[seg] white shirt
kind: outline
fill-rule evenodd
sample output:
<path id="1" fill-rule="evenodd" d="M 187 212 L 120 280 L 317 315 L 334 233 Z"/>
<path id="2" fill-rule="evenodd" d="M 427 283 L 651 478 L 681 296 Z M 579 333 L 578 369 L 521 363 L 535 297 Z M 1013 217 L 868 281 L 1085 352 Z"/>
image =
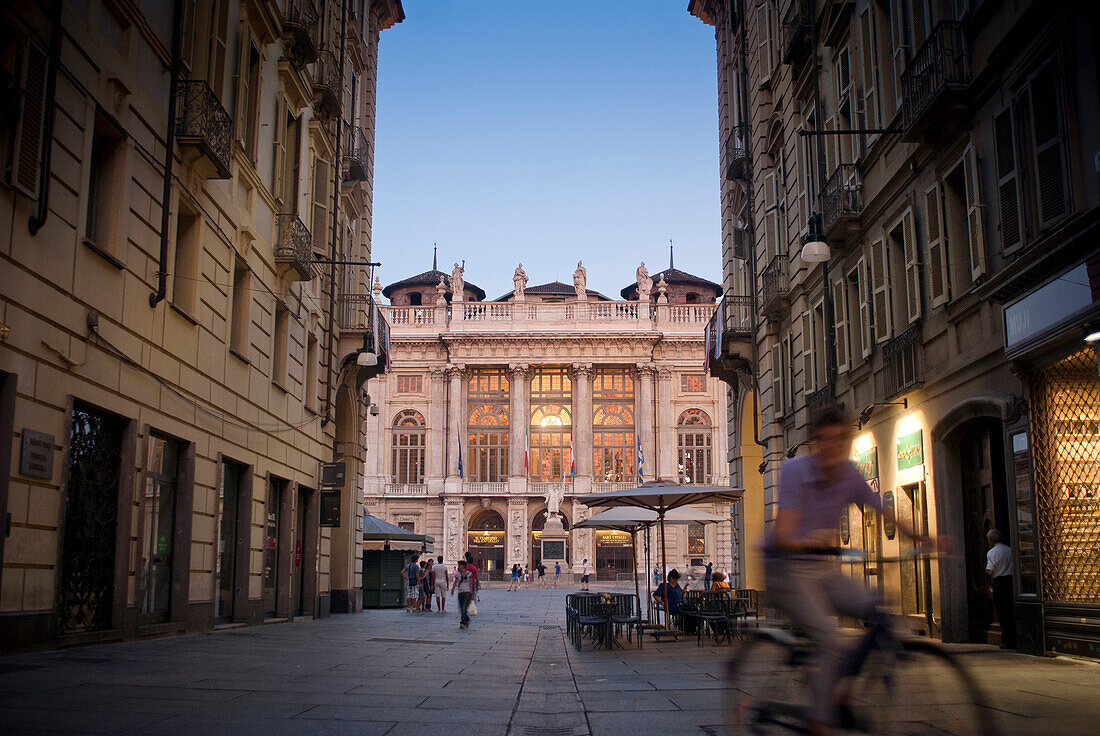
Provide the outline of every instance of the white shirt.
<path id="1" fill-rule="evenodd" d="M 445 564 L 441 563 L 437 563 L 433 566 L 432 570 L 435 575 L 435 585 L 443 585 L 445 588 L 449 582 L 450 568 Z"/>
<path id="2" fill-rule="evenodd" d="M 590 568 L 589 563 L 585 562 L 584 561 L 582 568 L 582 574 L 585 575 L 589 575 L 590 573 Z"/>
<path id="3" fill-rule="evenodd" d="M 1011 548 L 1003 543 L 999 542 L 987 551 L 987 560 L 986 571 L 991 574 L 994 578 L 1005 576 L 1009 576 L 1013 574 L 1013 562 Z"/>

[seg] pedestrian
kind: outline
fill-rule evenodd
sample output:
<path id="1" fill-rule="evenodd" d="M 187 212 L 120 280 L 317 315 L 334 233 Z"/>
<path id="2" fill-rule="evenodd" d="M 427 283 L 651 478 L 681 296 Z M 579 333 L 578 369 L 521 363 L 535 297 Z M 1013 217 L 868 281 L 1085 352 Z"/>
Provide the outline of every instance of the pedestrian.
<path id="1" fill-rule="evenodd" d="M 711 586 L 708 590 L 721 590 L 730 588 L 729 584 L 726 580 L 726 576 L 720 571 L 716 571 L 713 575 L 713 582 Z"/>
<path id="2" fill-rule="evenodd" d="M 523 577 L 525 587 L 529 589 L 530 583 L 530 573 L 529 568 L 524 568 Z"/>
<path id="3" fill-rule="evenodd" d="M 713 577 L 713 562 L 708 561 L 706 565 L 703 581 L 703 589 L 710 591 Z"/>
<path id="4" fill-rule="evenodd" d="M 1013 561 L 1011 548 L 1003 542 L 1002 534 L 996 529 L 990 529 L 986 535 L 990 548 L 987 553 L 986 573 L 990 578 L 994 605 L 1001 628 L 1001 649 L 1016 649 L 1016 629 L 1014 616 Z"/>
<path id="5" fill-rule="evenodd" d="M 457 592 L 460 615 L 460 629 L 467 629 L 470 622 L 470 617 L 468 613 L 468 609 L 473 596 L 474 578 L 465 560 L 460 560 L 458 564 L 458 571 L 452 583 L 451 589 L 452 595 Z"/>
<path id="6" fill-rule="evenodd" d="M 422 611 L 427 612 L 431 612 L 432 594 L 431 572 L 430 559 L 426 559 L 421 562 L 422 569 L 420 578 L 421 586 L 421 591 Z"/>
<path id="7" fill-rule="evenodd" d="M 561 567 L 560 562 L 556 562 L 554 567 L 555 571 L 553 587 L 557 588 L 559 585 L 561 573 Z"/>
<path id="8" fill-rule="evenodd" d="M 471 552 L 466 552 L 464 556 L 467 570 L 470 574 L 471 578 L 470 588 L 474 599 L 479 599 L 480 583 L 479 573 L 480 571 L 478 566 L 474 561 L 473 556 Z"/>
<path id="9" fill-rule="evenodd" d="M 538 582 L 538 588 L 544 588 L 545 576 L 547 567 L 540 561 L 537 566 Z"/>
<path id="10" fill-rule="evenodd" d="M 658 586 L 660 583 L 660 575 L 658 566 L 655 565 L 653 571 L 653 582 L 654 586 Z"/>
<path id="11" fill-rule="evenodd" d="M 583 590 L 587 591 L 590 590 L 589 583 L 591 569 L 587 559 L 585 557 L 582 564 L 582 569 L 581 582 L 583 586 Z"/>
<path id="12" fill-rule="evenodd" d="M 406 592 L 406 612 L 412 612 L 417 604 L 419 599 L 419 593 L 418 576 L 419 574 L 418 555 L 413 555 L 410 561 L 402 570 L 401 575 L 405 582 Z"/>
<path id="13" fill-rule="evenodd" d="M 443 556 L 441 555 L 436 558 L 436 563 L 432 568 L 432 581 L 436 599 L 437 608 L 439 612 L 445 612 L 445 605 L 449 580 L 450 569 L 447 565 L 443 563 Z"/>
<path id="14" fill-rule="evenodd" d="M 510 573 L 510 582 L 508 592 L 515 590 L 518 591 L 520 578 L 520 569 L 518 563 L 513 563 Z"/>

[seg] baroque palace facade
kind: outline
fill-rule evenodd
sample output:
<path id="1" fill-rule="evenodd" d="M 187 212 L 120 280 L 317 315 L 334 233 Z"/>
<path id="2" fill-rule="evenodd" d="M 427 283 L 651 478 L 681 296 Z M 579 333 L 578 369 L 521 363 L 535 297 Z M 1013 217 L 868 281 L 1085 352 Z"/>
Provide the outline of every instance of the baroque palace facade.
<path id="1" fill-rule="evenodd" d="M 372 155 L 379 32 L 405 18 L 399 0 L 204 0 L 138 3 L 120 0 L 15 1 L 0 6 L 0 151 L 6 171 L 0 191 L 0 462 L 0 651 L 71 645 L 355 611 L 361 606 L 359 474 L 367 379 L 385 368 L 384 329 L 369 291 Z M 336 461 L 349 472 L 322 477 L 321 466 Z"/>
<path id="2" fill-rule="evenodd" d="M 726 392 L 721 383 L 703 374 L 704 329 L 713 312 L 719 286 L 672 268 L 649 276 L 641 266 L 636 283 L 622 289 L 622 300 L 612 300 L 588 288 L 580 263 L 572 286 L 556 282 L 528 287 L 522 267 L 517 270 L 514 291 L 488 302 L 483 291 L 465 280 L 458 263 L 450 276 L 436 269 L 374 290 L 389 298 L 391 372 L 371 388 L 372 407 L 367 423 L 367 458 L 363 489 L 367 512 L 436 540 L 436 550 L 452 563 L 469 550 L 492 577 L 498 578 L 515 563 L 530 567 L 540 562 L 538 540 L 552 495 L 559 494 L 562 521 L 569 538 L 565 572 L 579 573 L 586 557 L 601 580 L 630 573 L 630 538 L 624 533 L 570 529 L 590 511 L 572 499 L 578 494 L 630 487 L 656 478 L 728 487 L 725 432 Z M 716 569 L 731 569 L 731 524 L 669 528 L 669 564 L 681 569 L 713 560 Z M 644 566 L 643 539 L 639 534 L 639 571 Z M 728 516 L 728 504 L 714 510 Z"/>
<path id="3" fill-rule="evenodd" d="M 852 455 L 885 504 L 918 528 L 953 539 L 958 559 L 867 564 L 851 569 L 917 630 L 955 641 L 998 641 L 1001 622 L 994 621 L 985 572 L 986 531 L 997 527 L 1014 550 L 1017 639 L 1022 652 L 1060 651 L 1100 657 L 1100 452 L 1100 380 L 1093 340 L 1100 338 L 1100 181 L 1094 156 L 1100 145 L 1100 100 L 1094 41 L 1100 34 L 1100 11 L 1095 3 L 1003 2 L 988 0 L 691 0 L 689 12 L 714 27 L 717 54 L 725 299 L 714 324 L 722 333 L 711 371 L 738 390 L 730 445 L 758 444 L 757 456 L 734 459 L 734 484 L 762 483 L 764 527 L 774 517 L 780 461 L 805 451 L 807 421 L 816 406 L 839 401 L 858 425 Z M 901 535 L 861 509 L 851 508 L 837 530 L 838 543 L 890 557 L 906 550 Z M 803 259 L 806 241 L 825 241 L 824 262 Z M 751 303 L 753 316 L 748 325 L 724 315 Z"/>

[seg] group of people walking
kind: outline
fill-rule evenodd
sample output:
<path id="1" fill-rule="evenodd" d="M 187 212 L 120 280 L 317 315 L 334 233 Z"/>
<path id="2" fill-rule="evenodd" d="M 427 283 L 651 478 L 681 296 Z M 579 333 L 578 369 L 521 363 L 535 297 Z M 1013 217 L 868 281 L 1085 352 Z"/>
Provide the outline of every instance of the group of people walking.
<path id="1" fill-rule="evenodd" d="M 433 593 L 437 612 L 445 613 L 448 587 L 451 595 L 457 594 L 460 616 L 460 628 L 468 628 L 471 615 L 476 615 L 476 599 L 479 591 L 478 570 L 471 553 L 466 553 L 465 559 L 459 561 L 453 570 L 443 562 L 443 556 L 437 556 L 434 564 L 428 559 L 421 561 L 415 554 L 402 570 L 401 574 L 406 586 L 406 610 L 413 613 L 432 611 Z"/>
<path id="2" fill-rule="evenodd" d="M 546 578 L 548 570 L 547 566 L 540 561 L 535 567 L 533 574 L 530 567 L 525 567 L 514 563 L 510 572 L 510 583 L 507 591 L 518 591 L 521 585 L 529 589 L 534 576 L 537 588 L 543 588 L 547 586 Z M 561 563 L 555 563 L 552 587 L 556 589 L 559 585 L 561 574 Z"/>

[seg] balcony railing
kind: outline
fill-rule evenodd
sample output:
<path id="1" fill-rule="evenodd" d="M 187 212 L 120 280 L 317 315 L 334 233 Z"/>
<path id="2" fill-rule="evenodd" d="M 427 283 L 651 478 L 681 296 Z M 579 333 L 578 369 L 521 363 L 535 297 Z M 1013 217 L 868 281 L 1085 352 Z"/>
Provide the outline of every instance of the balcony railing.
<path id="1" fill-rule="evenodd" d="M 903 104 L 902 109 L 906 137 L 910 137 L 934 122 L 938 117 L 930 114 L 949 97 L 964 92 L 968 88 L 971 78 L 969 55 L 962 24 L 956 21 L 945 21 L 938 24 L 910 61 L 902 75 Z"/>
<path id="2" fill-rule="evenodd" d="M 363 332 L 362 348 L 379 356 L 374 374 L 380 373 L 385 370 L 389 360 L 389 343 L 390 327 L 385 314 L 375 301 L 373 294 L 367 293 L 342 293 L 337 296 L 335 308 L 335 319 L 341 331 L 345 333 Z"/>
<path id="3" fill-rule="evenodd" d="M 368 144 L 366 136 L 361 127 L 345 123 L 343 144 L 344 152 L 344 181 L 363 181 L 367 180 L 368 162 Z"/>
<path id="4" fill-rule="evenodd" d="M 276 214 L 277 242 L 274 251 L 276 263 L 290 265 L 300 281 L 311 280 L 313 276 L 312 269 L 312 261 L 311 236 L 309 231 L 298 217 L 293 214 Z"/>
<path id="5" fill-rule="evenodd" d="M 196 147 L 213 167 L 210 178 L 225 179 L 230 178 L 231 147 L 233 123 L 231 117 L 221 104 L 208 84 L 202 80 L 180 80 L 178 87 L 178 109 L 176 131 L 176 140 L 180 145 Z"/>
<path id="6" fill-rule="evenodd" d="M 922 383 L 918 362 L 918 354 L 921 337 L 921 325 L 917 323 L 885 344 L 882 349 L 885 376 L 884 387 L 887 398 L 893 397 L 916 387 Z"/>
<path id="7" fill-rule="evenodd" d="M 746 126 L 742 124 L 736 124 L 730 131 L 725 142 L 724 172 L 725 178 L 731 181 L 741 179 L 745 174 L 747 158 Z"/>
<path id="8" fill-rule="evenodd" d="M 320 117 L 328 119 L 338 118 L 342 109 L 341 98 L 342 74 L 336 55 L 330 50 L 324 49 L 319 52 L 314 65 L 313 83 L 314 103 L 314 110 Z"/>
<path id="9" fill-rule="evenodd" d="M 488 482 L 468 481 L 464 483 L 464 492 L 473 495 L 502 494 L 508 493 L 509 485 L 507 482 Z"/>
<path id="10" fill-rule="evenodd" d="M 704 330 L 706 358 L 705 362 L 706 368 L 711 375 L 731 385 L 738 380 L 737 372 L 747 370 L 751 367 L 754 301 L 751 296 L 726 294 Z"/>
<path id="11" fill-rule="evenodd" d="M 639 483 L 634 481 L 624 482 L 609 482 L 601 481 L 592 483 L 592 492 L 597 493 L 630 490 L 638 487 Z"/>
<path id="12" fill-rule="evenodd" d="M 314 0 L 283 0 L 283 54 L 296 68 L 314 62 L 318 53 L 317 36 L 318 14 Z"/>
<path id="13" fill-rule="evenodd" d="M 542 482 L 528 482 L 527 487 L 528 493 L 540 495 L 544 496 L 552 490 L 556 490 L 563 487 L 563 481 Z M 568 480 L 564 482 L 565 493 L 569 494 L 573 493 L 573 483 Z"/>
<path id="14" fill-rule="evenodd" d="M 762 284 L 760 312 L 766 316 L 774 316 L 780 313 L 788 304 L 789 287 L 788 270 L 788 261 L 785 255 L 780 254 L 773 257 L 761 275 Z"/>
<path id="15" fill-rule="evenodd" d="M 388 307 L 388 321 L 395 326 L 425 326 L 434 325 L 436 321 L 435 316 L 436 310 L 432 307 L 419 306 L 415 307 Z"/>
<path id="16" fill-rule="evenodd" d="M 810 52 L 810 23 L 811 19 L 810 0 L 790 0 L 782 21 L 780 34 L 782 57 L 783 62 L 789 64 L 799 64 L 805 61 Z"/>
<path id="17" fill-rule="evenodd" d="M 835 397 L 833 385 L 827 382 L 825 386 L 817 390 L 806 395 L 806 407 L 811 417 L 827 406 L 833 403 Z"/>
<path id="18" fill-rule="evenodd" d="M 388 483 L 383 485 L 383 495 L 427 495 L 427 485 L 418 483 Z"/>
<path id="19" fill-rule="evenodd" d="M 835 228 L 859 217 L 863 209 L 861 176 L 856 164 L 840 164 L 826 182 L 821 193 L 821 200 L 823 227 L 827 238 L 833 238 Z"/>

